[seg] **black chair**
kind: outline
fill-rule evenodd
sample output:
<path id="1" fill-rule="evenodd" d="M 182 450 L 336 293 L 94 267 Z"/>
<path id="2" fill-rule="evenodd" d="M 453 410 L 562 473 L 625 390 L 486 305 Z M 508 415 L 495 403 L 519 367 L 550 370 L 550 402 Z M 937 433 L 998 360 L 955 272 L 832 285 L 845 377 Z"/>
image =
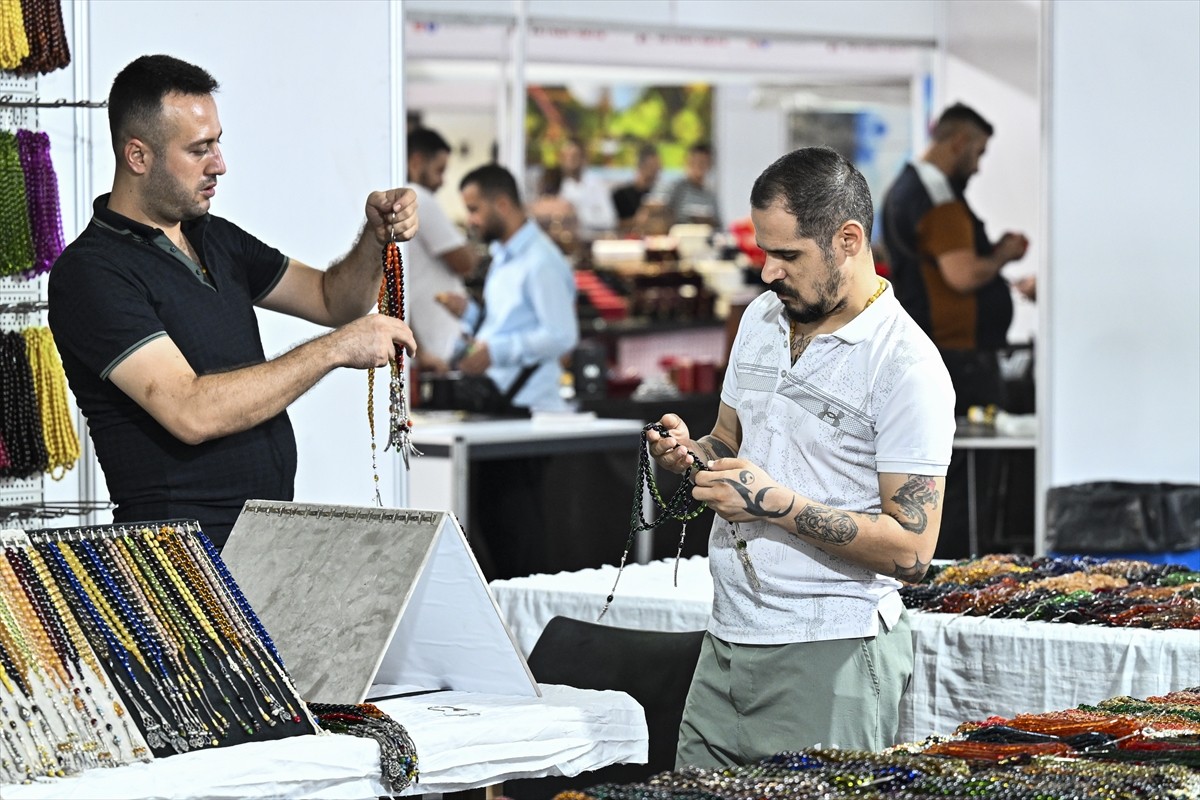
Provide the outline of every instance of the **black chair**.
<path id="1" fill-rule="evenodd" d="M 674 769 L 677 738 L 686 697 L 698 659 L 704 631 L 664 632 L 624 629 L 557 616 L 546 625 L 527 661 L 538 683 L 571 686 L 575 688 L 624 691 L 645 708 L 649 739 L 648 764 L 616 764 L 572 777 L 553 777 L 505 781 L 502 794 L 515 800 L 547 800 L 559 792 L 610 783 L 624 784 L 642 781 L 653 775 Z"/>

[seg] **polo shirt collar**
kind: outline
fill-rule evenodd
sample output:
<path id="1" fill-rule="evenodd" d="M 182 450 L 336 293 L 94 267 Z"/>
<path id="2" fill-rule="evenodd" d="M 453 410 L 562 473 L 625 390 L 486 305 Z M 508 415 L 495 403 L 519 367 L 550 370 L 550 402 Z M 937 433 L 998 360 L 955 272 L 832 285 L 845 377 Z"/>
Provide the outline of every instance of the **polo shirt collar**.
<path id="1" fill-rule="evenodd" d="M 506 242 L 495 241 L 490 248 L 494 261 L 507 262 L 527 248 L 536 239 L 538 228 L 533 218 L 529 218 Z"/>

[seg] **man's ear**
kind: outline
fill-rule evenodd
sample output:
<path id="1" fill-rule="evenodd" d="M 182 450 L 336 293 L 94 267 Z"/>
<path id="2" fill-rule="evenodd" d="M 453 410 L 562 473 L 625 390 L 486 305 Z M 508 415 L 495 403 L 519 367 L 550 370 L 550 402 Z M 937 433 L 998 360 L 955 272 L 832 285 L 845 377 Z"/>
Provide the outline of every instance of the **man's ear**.
<path id="1" fill-rule="evenodd" d="M 153 158 L 153 152 L 143 140 L 136 138 L 131 138 L 126 142 L 123 152 L 125 165 L 131 172 L 141 175 L 149 171 Z"/>
<path id="2" fill-rule="evenodd" d="M 865 231 L 861 223 L 855 220 L 847 220 L 840 228 L 835 238 L 835 245 L 849 258 L 857 257 L 864 247 L 869 245 L 866 241 Z"/>

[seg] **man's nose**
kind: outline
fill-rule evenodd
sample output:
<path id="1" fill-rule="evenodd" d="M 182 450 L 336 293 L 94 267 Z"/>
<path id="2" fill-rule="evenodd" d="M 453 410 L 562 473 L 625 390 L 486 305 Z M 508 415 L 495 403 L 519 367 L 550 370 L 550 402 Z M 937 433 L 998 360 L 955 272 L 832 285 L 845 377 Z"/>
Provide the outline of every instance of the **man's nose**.
<path id="1" fill-rule="evenodd" d="M 212 154 L 213 158 L 208 172 L 211 174 L 222 175 L 226 173 L 226 166 L 219 145 L 214 145 Z"/>
<path id="2" fill-rule="evenodd" d="M 785 277 L 785 273 L 779 263 L 779 261 L 768 256 L 761 272 L 761 277 L 764 283 L 771 283 Z"/>

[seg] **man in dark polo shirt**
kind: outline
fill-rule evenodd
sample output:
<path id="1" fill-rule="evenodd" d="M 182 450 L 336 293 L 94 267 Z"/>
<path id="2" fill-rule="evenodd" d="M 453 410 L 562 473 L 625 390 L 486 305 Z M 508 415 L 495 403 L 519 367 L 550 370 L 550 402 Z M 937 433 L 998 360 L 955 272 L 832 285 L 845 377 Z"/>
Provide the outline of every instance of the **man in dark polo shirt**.
<path id="1" fill-rule="evenodd" d="M 117 168 L 111 192 L 96 199 L 90 224 L 55 263 L 48 282 L 49 320 L 72 391 L 85 417 L 120 522 L 194 517 L 218 546 L 222 546 L 246 498 L 292 500 L 297 448 L 286 408 L 333 368 L 385 366 L 397 347 L 415 350 L 412 334 L 404 322 L 370 312 L 378 295 L 382 244 L 393 236 L 408 241 L 417 229 L 415 195 L 407 188 L 371 193 L 365 203 L 366 222 L 351 252 L 323 272 L 291 259 L 226 220 L 208 213 L 219 176 L 226 172 L 219 142 L 222 132 L 213 95 L 219 84 L 205 70 L 166 55 L 136 58 L 115 79 L 107 102 Z M 336 329 L 267 361 L 253 308 L 259 306 Z"/>
<path id="2" fill-rule="evenodd" d="M 949 371 L 956 395 L 955 414 L 963 417 L 970 406 L 1004 405 L 1004 391 L 997 351 L 1005 346 L 1014 311 L 1009 284 L 1000 273 L 1003 266 L 1024 256 L 1029 243 L 1023 234 L 1008 231 L 994 243 L 987 237 L 983 222 L 973 213 L 963 196 L 967 183 L 978 170 L 980 160 L 995 129 L 973 109 L 958 103 L 943 111 L 932 131 L 932 142 L 921 159 L 908 164 L 886 194 L 882 214 L 882 228 L 897 299 L 937 345 Z M 938 558 L 967 556 L 967 484 L 965 455 L 955 450 L 947 474 L 942 536 L 937 554 Z M 979 495 L 984 512 L 990 509 L 990 476 L 995 460 L 994 454 L 979 454 Z M 1017 288 L 1032 296 L 1033 284 L 1022 282 Z"/>

